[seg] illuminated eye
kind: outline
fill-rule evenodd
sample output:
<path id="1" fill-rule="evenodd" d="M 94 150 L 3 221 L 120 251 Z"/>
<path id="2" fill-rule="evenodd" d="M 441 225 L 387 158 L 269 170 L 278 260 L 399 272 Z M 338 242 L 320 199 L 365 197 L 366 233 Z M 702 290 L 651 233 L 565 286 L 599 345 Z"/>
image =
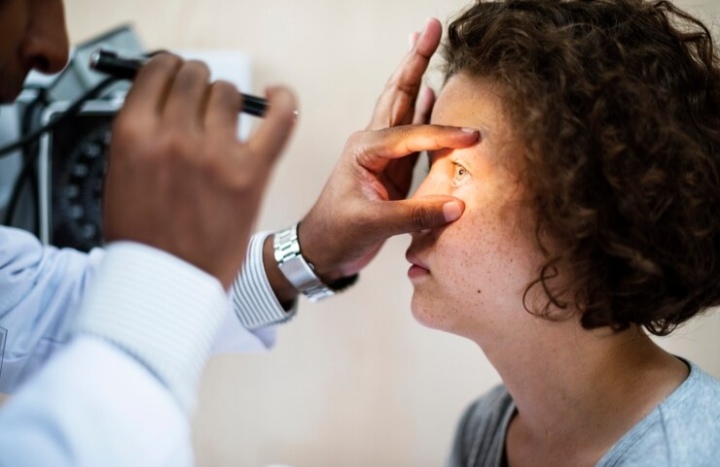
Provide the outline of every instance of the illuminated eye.
<path id="1" fill-rule="evenodd" d="M 469 174 L 469 173 L 466 168 L 461 165 L 454 163 L 454 176 L 453 180 L 455 183 L 460 182 L 466 178 Z"/>

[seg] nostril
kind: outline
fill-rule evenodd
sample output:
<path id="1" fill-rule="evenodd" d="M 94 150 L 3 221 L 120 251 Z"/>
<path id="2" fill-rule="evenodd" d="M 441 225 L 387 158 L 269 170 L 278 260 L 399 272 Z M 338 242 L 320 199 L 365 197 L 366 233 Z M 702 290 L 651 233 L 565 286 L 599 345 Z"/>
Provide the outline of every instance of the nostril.
<path id="1" fill-rule="evenodd" d="M 51 69 L 50 61 L 45 57 L 40 56 L 33 59 L 32 68 L 40 72 L 45 73 L 51 73 L 50 67 Z"/>
<path id="2" fill-rule="evenodd" d="M 54 74 L 62 71 L 67 64 L 68 56 L 66 55 L 50 53 L 37 53 L 32 56 L 30 62 L 32 69 L 45 74 Z"/>
<path id="3" fill-rule="evenodd" d="M 67 63 L 69 56 L 68 46 L 63 37 L 55 37 L 58 35 L 52 35 L 35 33 L 29 35 L 22 49 L 22 56 L 26 59 L 26 63 L 33 69 L 41 73 L 50 74 L 54 74 L 63 70 Z"/>

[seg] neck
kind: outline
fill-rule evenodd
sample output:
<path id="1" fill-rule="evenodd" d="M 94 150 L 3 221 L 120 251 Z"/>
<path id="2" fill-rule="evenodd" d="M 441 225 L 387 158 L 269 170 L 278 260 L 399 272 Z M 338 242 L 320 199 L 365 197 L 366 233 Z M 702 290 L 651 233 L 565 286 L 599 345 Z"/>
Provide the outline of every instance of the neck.
<path id="1" fill-rule="evenodd" d="M 661 349 L 636 327 L 617 333 L 606 330 L 586 331 L 574 320 L 551 322 L 528 315 L 529 326 L 518 330 L 523 336 L 519 339 L 503 340 L 485 339 L 477 341 L 500 374 L 517 407 L 517 412 L 508 435 L 508 448 L 517 439 L 526 450 L 535 450 L 530 459 L 546 458 L 552 465 L 554 453 L 564 454 L 564 463 L 568 463 L 567 452 L 575 452 L 582 456 L 573 460 L 578 465 L 586 463 L 594 464 L 613 444 L 679 386 L 689 373 L 686 365 Z M 509 459 L 513 459 L 509 448 Z"/>

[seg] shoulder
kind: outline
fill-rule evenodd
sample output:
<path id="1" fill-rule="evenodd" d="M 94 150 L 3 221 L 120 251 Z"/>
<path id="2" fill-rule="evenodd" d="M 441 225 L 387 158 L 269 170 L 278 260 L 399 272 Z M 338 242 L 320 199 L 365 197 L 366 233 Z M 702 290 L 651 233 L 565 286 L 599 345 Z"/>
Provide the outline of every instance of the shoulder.
<path id="1" fill-rule="evenodd" d="M 720 457 L 720 382 L 693 364 L 689 364 L 691 368 L 690 377 L 648 416 L 621 439 L 606 458 L 609 462 L 604 465 L 643 466 L 647 465 L 660 466 L 696 466 L 715 465 Z"/>
<path id="2" fill-rule="evenodd" d="M 667 443 L 671 448 L 672 457 L 679 462 L 685 460 L 682 465 L 698 465 L 691 461 L 703 459 L 717 461 L 720 457 L 720 381 L 703 371 L 694 364 L 690 364 L 691 372 L 687 380 L 663 403 L 658 407 L 662 426 L 667 438 Z"/>
<path id="3" fill-rule="evenodd" d="M 498 385 L 487 392 L 472 403 L 466 410 L 461 421 L 461 425 L 469 425 L 473 426 L 486 425 L 496 427 L 501 424 L 505 414 L 510 407 L 515 405 L 510 395 L 507 391 L 504 385 Z"/>
<path id="4" fill-rule="evenodd" d="M 450 465 L 454 466 L 467 465 L 468 460 L 489 459 L 493 459 L 490 464 L 495 464 L 494 459 L 500 460 L 502 455 L 507 424 L 510 417 L 515 408 L 513 400 L 503 385 L 498 385 L 473 402 L 465 411 L 459 423 L 456 431 Z"/>
<path id="5" fill-rule="evenodd" d="M 720 433 L 720 381 L 705 372 L 695 365 L 690 363 L 691 371 L 686 381 L 658 407 L 660 417 L 663 424 L 677 433 L 671 431 L 668 435 L 702 431 L 707 428 L 713 428 L 712 432 L 720 442 Z"/>

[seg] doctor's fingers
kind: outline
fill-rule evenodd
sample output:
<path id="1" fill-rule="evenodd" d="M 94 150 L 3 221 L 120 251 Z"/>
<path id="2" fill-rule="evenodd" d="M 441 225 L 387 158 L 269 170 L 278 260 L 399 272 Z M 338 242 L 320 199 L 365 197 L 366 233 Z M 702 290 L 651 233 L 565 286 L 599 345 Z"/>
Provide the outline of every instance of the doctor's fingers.
<path id="1" fill-rule="evenodd" d="M 288 88 L 281 86 L 267 88 L 266 95 L 268 107 L 263 120 L 244 145 L 250 166 L 263 167 L 269 171 L 272 165 L 280 155 L 289 140 L 292 131 L 295 126 L 297 115 L 297 100 L 294 93 Z"/>
<path id="2" fill-rule="evenodd" d="M 422 151 L 431 151 L 448 148 L 454 149 L 467 147 L 476 143 L 479 138 L 479 132 L 473 129 L 434 125 L 410 125 L 398 127 L 388 128 L 382 130 L 359 132 L 352 135 L 346 144 L 345 153 L 351 160 L 372 173 L 379 174 L 385 170 L 390 161 Z"/>
<path id="3" fill-rule="evenodd" d="M 426 124 L 430 122 L 431 115 L 436 99 L 434 91 L 428 87 L 423 86 L 420 91 L 417 99 L 412 124 Z"/>
<path id="4" fill-rule="evenodd" d="M 122 119 L 126 117 L 140 128 L 154 129 L 158 118 L 162 115 L 170 89 L 178 72 L 183 64 L 183 60 L 178 56 L 166 53 L 162 53 L 155 56 L 145 65 L 140 69 L 124 101 L 123 107 L 118 114 L 117 118 Z"/>
<path id="5" fill-rule="evenodd" d="M 231 83 L 222 80 L 218 80 L 211 85 L 208 93 L 207 104 L 204 117 L 204 126 L 207 132 L 223 135 L 237 140 L 239 113 L 242 103 L 242 98 L 237 88 Z"/>
<path id="6" fill-rule="evenodd" d="M 383 92 L 378 100 L 373 117 L 367 129 L 376 129 L 412 123 L 416 102 L 421 86 L 423 76 L 429 64 L 431 58 L 439 45 L 442 32 L 442 26 L 436 18 L 430 18 L 424 29 L 416 39 L 412 39 L 414 46 L 388 81 Z"/>
<path id="7" fill-rule="evenodd" d="M 388 201 L 380 201 L 373 204 L 374 209 L 368 209 L 366 214 L 368 226 L 372 226 L 372 230 L 376 235 L 380 235 L 384 238 L 392 236 L 440 227 L 461 217 L 465 208 L 464 202 L 451 196 L 426 196 L 428 197 Z"/>
<path id="8" fill-rule="evenodd" d="M 203 138 L 203 115 L 207 102 L 210 87 L 209 83 L 210 71 L 204 63 L 196 61 L 184 61 L 179 57 L 171 54 L 163 53 L 154 57 L 140 69 L 120 111 L 114 121 L 113 139 L 118 147 L 133 148 L 136 155 L 175 156 L 188 152 L 197 151 L 199 144 Z"/>
<path id="9" fill-rule="evenodd" d="M 162 113 L 163 123 L 181 132 L 190 131 L 203 131 L 203 117 L 210 88 L 210 71 L 207 65 L 199 61 L 187 61 L 182 63 L 168 91 L 168 95 Z"/>

